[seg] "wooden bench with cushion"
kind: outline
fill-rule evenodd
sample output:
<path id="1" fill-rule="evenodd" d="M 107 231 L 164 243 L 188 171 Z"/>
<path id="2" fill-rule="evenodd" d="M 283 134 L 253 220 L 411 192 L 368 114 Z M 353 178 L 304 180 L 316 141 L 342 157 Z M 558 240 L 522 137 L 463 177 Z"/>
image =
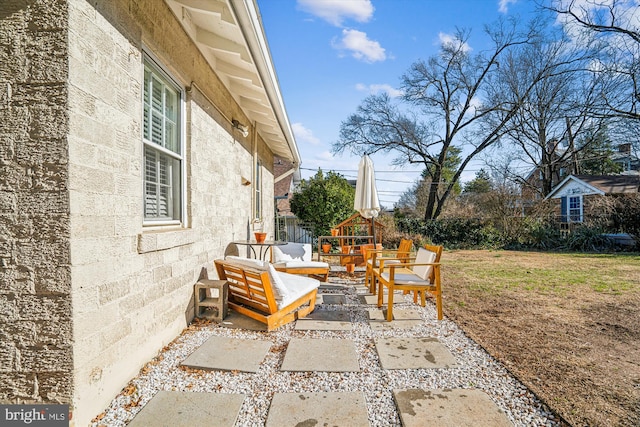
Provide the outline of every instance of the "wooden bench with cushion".
<path id="1" fill-rule="evenodd" d="M 238 312 L 266 324 L 268 332 L 294 320 L 304 317 L 314 310 L 317 292 L 320 282 L 315 279 L 276 271 L 272 264 L 258 260 L 233 256 L 229 256 L 223 260 L 214 260 L 219 279 L 228 281 L 229 287 L 229 297 L 228 306 Z"/>
<path id="2" fill-rule="evenodd" d="M 328 281 L 329 269 L 329 263 L 317 261 L 312 261 L 312 249 L 311 244 L 290 242 L 285 245 L 273 246 L 271 249 L 271 260 L 276 270 L 292 274 L 308 275 L 324 282 Z"/>

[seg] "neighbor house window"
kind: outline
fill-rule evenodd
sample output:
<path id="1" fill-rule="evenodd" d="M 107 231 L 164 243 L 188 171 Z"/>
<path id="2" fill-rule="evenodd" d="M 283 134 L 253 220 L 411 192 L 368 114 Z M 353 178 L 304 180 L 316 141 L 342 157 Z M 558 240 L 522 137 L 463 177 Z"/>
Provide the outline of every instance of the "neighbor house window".
<path id="1" fill-rule="evenodd" d="M 155 224 L 164 223 L 179 223 L 182 218 L 182 177 L 183 159 L 181 134 L 181 111 L 182 93 L 178 86 L 148 58 L 144 62 L 143 136 L 144 154 L 144 218 L 146 222 Z"/>
<path id="2" fill-rule="evenodd" d="M 571 222 L 582 222 L 582 196 L 572 196 L 568 198 L 568 216 Z"/>
<path id="3" fill-rule="evenodd" d="M 254 189 L 254 204 L 255 208 L 254 217 L 256 219 L 262 219 L 262 190 L 261 192 L 262 184 L 262 164 L 260 160 L 257 160 L 256 163 L 255 176 L 254 180 L 255 184 Z"/>

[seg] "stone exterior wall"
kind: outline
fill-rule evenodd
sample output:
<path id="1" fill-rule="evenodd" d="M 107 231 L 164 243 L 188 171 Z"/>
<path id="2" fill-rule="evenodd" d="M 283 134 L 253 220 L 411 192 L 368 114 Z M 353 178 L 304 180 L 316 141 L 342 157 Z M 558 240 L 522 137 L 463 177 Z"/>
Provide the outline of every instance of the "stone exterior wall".
<path id="1" fill-rule="evenodd" d="M 73 391 L 72 374 L 73 359 L 72 342 L 70 251 L 67 132 L 67 76 L 68 72 L 67 41 L 68 26 L 66 1 L 2 0 L 0 4 L 0 403 L 70 403 Z"/>
<path id="2" fill-rule="evenodd" d="M 71 403 L 75 425 L 85 425 L 113 399 L 129 379 L 166 344 L 173 340 L 193 317 L 193 285 L 201 275 L 215 277 L 212 260 L 222 256 L 228 242 L 251 237 L 253 186 L 242 186 L 242 176 L 252 180 L 254 153 L 263 161 L 263 199 L 266 231 L 273 232 L 273 154 L 252 130 L 247 138 L 234 131 L 227 117 L 250 123 L 162 0 L 3 0 L 0 4 L 0 168 L 0 260 L 2 264 L 0 368 L 2 401 L 13 402 L 32 400 Z M 143 227 L 143 177 L 142 112 L 143 51 L 153 56 L 184 91 L 186 217 L 183 227 Z"/>

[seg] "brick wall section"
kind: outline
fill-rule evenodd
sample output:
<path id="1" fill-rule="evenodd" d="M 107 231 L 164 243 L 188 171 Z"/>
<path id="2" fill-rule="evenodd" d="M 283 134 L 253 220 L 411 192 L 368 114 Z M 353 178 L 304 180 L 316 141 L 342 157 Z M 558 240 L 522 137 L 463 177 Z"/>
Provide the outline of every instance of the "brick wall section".
<path id="1" fill-rule="evenodd" d="M 71 289 L 69 238 L 68 162 L 67 141 L 67 80 L 68 70 L 67 47 L 67 6 L 65 0 L 2 0 L 0 6 L 0 403 L 53 402 L 70 403 L 73 389 L 72 378 L 73 354 L 72 350 Z"/>
<path id="2" fill-rule="evenodd" d="M 77 425 L 82 425 L 102 411 L 132 376 L 164 346 L 179 334 L 193 315 L 193 286 L 202 273 L 215 277 L 212 261 L 222 256 L 229 241 L 249 238 L 253 188 L 242 185 L 241 177 L 252 179 L 254 149 L 265 164 L 263 195 L 269 230 L 273 221 L 273 155 L 259 140 L 255 149 L 251 137 L 242 137 L 222 115 L 249 123 L 231 96 L 192 43 L 163 0 L 69 0 L 69 177 L 74 337 L 74 415 Z M 143 46 L 185 90 L 187 229 L 148 229 L 143 226 L 142 108 Z"/>

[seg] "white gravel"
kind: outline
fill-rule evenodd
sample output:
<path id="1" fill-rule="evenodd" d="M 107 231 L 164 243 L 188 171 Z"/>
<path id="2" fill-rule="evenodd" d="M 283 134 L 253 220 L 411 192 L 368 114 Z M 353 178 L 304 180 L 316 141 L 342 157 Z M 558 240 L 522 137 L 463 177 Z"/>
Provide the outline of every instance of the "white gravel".
<path id="1" fill-rule="evenodd" d="M 265 424 L 271 398 L 277 392 L 302 392 L 363 391 L 366 397 L 370 426 L 400 426 L 400 420 L 392 394 L 392 389 L 409 388 L 433 389 L 452 388 L 473 388 L 485 391 L 515 426 L 556 426 L 560 424 L 550 411 L 522 384 L 518 381 L 499 363 L 449 320 L 436 321 L 435 306 L 428 303 L 425 308 L 414 305 L 409 295 L 397 309 L 418 309 L 424 321 L 419 325 L 409 329 L 374 331 L 367 322 L 367 309 L 372 307 L 360 303 L 354 287 L 348 286 L 341 290 L 325 290 L 321 292 L 346 294 L 347 304 L 338 306 L 319 305 L 316 309 L 345 310 L 349 312 L 353 323 L 352 331 L 296 331 L 291 323 L 269 333 L 225 328 L 212 323 L 202 326 L 188 328 L 154 359 L 150 361 L 119 395 L 115 397 L 100 419 L 92 423 L 92 427 L 105 426 L 112 427 L 125 426 L 159 390 L 200 392 L 243 393 L 246 397 L 238 416 L 236 426 L 260 426 Z M 300 337 L 315 338 L 346 338 L 355 341 L 361 372 L 339 373 L 315 372 L 279 372 L 289 340 Z M 180 367 L 180 363 L 210 337 L 219 336 L 272 341 L 272 346 L 257 373 L 188 370 Z M 434 337 L 446 346 L 456 359 L 457 367 L 444 369 L 382 370 L 374 343 L 375 337 Z M 348 282 L 332 276 L 331 284 Z"/>

